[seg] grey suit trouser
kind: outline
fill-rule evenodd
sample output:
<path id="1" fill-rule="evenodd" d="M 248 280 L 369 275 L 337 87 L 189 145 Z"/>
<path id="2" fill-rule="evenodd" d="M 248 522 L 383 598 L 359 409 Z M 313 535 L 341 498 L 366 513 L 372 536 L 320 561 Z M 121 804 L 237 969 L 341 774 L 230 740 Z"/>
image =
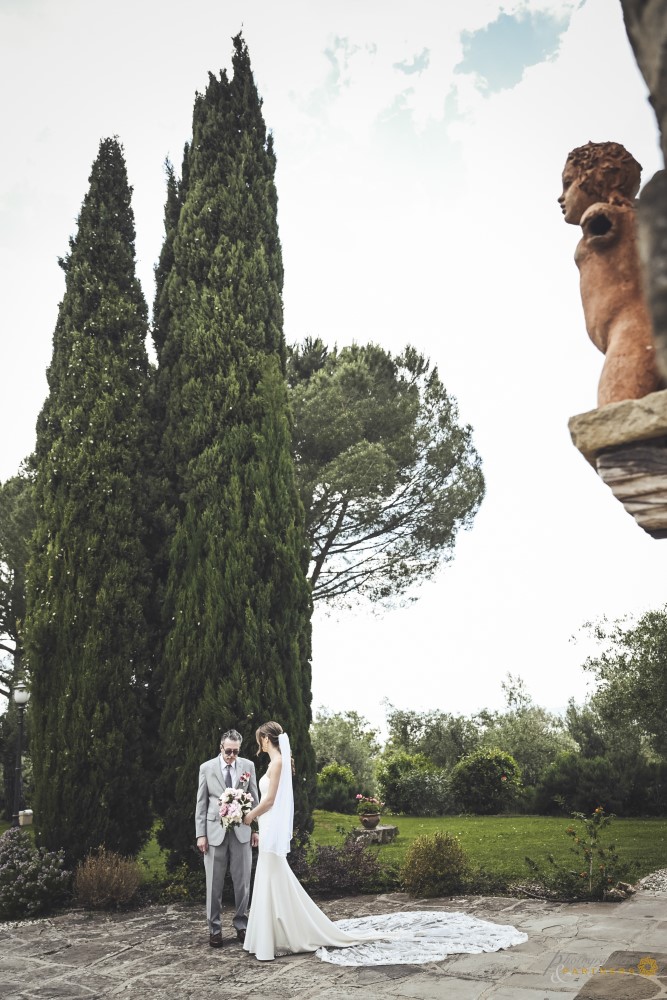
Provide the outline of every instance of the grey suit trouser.
<path id="1" fill-rule="evenodd" d="M 250 841 L 243 843 L 239 842 L 234 832 L 230 830 L 226 834 L 222 844 L 215 846 L 209 845 L 208 850 L 204 855 L 206 883 L 207 916 L 210 934 L 221 933 L 221 902 L 225 876 L 228 864 L 233 884 L 236 910 L 232 922 L 237 930 L 246 929 L 248 916 L 252 854 Z"/>

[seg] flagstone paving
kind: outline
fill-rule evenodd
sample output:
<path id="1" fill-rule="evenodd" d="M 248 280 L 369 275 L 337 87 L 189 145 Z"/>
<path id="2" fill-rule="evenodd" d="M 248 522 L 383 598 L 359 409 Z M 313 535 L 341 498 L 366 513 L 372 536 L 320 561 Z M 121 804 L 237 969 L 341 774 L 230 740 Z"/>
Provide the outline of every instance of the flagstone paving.
<path id="1" fill-rule="evenodd" d="M 584 1000 L 649 1000 L 667 996 L 667 892 L 641 891 L 626 902 L 561 904 L 540 900 L 499 897 L 466 897 L 416 901 L 400 894 L 326 901 L 321 905 L 333 919 L 413 909 L 458 910 L 501 923 L 510 923 L 529 934 L 527 943 L 507 951 L 480 955 L 455 955 L 431 965 L 348 968 L 322 963 L 313 955 L 295 955 L 262 964 L 245 953 L 229 931 L 221 951 L 209 947 L 203 908 L 180 905 L 156 906 L 119 914 L 94 914 L 74 910 L 49 919 L 0 924 L 0 997 L 4 1000 L 96 1000 L 102 998 L 169 1000 L 293 1000 L 487 1000 L 562 1000 L 572 996 Z"/>

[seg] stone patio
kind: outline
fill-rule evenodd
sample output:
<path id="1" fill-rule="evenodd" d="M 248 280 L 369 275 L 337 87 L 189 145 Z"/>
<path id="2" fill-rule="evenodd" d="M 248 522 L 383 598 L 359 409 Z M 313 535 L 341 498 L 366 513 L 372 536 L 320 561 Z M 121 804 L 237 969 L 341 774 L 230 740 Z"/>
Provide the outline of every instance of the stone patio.
<path id="1" fill-rule="evenodd" d="M 375 897 L 362 896 L 324 902 L 323 907 L 333 919 L 375 913 L 417 909 L 459 910 L 482 918 L 515 925 L 530 936 L 525 944 L 507 951 L 478 955 L 454 955 L 444 961 L 423 966 L 348 968 L 322 963 L 314 955 L 297 955 L 262 964 L 247 955 L 232 935 L 230 926 L 222 951 L 209 948 L 203 908 L 180 905 L 156 906 L 120 914 L 93 914 L 74 910 L 51 919 L 0 925 L 0 996 L 5 1000 L 72 1000 L 117 997 L 161 1000 L 224 1000 L 228 997 L 281 1000 L 406 1000 L 485 1000 L 550 1000 L 608 998 L 615 1000 L 650 1000 L 667 994 L 667 893 L 642 891 L 625 902 L 561 904 L 505 897 L 466 897 L 415 902 L 401 893 Z"/>

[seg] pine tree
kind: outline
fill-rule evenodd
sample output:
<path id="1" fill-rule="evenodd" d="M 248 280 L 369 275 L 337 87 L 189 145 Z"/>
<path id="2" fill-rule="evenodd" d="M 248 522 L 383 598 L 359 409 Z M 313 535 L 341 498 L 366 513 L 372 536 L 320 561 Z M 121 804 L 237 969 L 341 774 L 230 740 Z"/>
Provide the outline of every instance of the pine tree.
<path id="1" fill-rule="evenodd" d="M 172 254 L 172 270 L 159 281 L 155 315 L 160 318 L 158 393 L 164 413 L 162 467 L 171 471 L 176 502 L 166 595 L 166 640 L 162 658 L 164 707 L 161 730 L 162 775 L 157 803 L 164 821 L 163 844 L 183 855 L 193 844 L 196 783 L 199 764 L 216 753 L 221 731 L 234 726 L 246 737 L 243 751 L 254 754 L 254 730 L 263 721 L 276 718 L 290 734 L 298 773 L 296 787 L 296 826 L 308 829 L 315 762 L 308 734 L 310 719 L 310 592 L 305 576 L 308 558 L 302 512 L 290 454 L 291 427 L 285 380 L 285 348 L 282 327 L 282 260 L 278 234 L 273 143 L 266 131 L 246 45 L 240 36 L 234 39 L 233 78 L 210 76 L 208 88 L 195 101 L 192 144 L 186 149 L 177 228 L 170 231 L 171 208 L 166 213 L 167 229 L 163 261 Z"/>
<path id="2" fill-rule="evenodd" d="M 116 138 L 102 140 L 67 258 L 61 261 L 66 274 L 66 291 L 60 307 L 48 377 L 49 392 L 37 425 L 35 498 L 37 523 L 28 575 L 27 643 L 33 694 L 31 701 L 36 822 L 43 842 L 50 848 L 64 847 L 71 861 L 101 844 L 125 854 L 138 850 L 151 827 L 150 783 L 147 721 L 152 639 L 146 614 L 151 588 L 151 574 L 145 544 L 149 490 L 145 454 L 149 366 L 146 352 L 147 308 L 135 271 L 134 222 L 122 148 Z"/>

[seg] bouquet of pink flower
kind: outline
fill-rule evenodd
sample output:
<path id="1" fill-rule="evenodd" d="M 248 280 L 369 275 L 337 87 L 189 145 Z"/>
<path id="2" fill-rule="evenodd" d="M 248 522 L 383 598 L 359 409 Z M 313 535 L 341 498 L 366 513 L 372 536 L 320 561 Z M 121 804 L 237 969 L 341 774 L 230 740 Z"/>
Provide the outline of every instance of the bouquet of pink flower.
<path id="1" fill-rule="evenodd" d="M 219 797 L 219 811 L 221 824 L 225 827 L 228 827 L 241 824 L 245 815 L 253 808 L 253 801 L 251 795 L 247 792 L 239 788 L 227 788 L 223 794 Z"/>

